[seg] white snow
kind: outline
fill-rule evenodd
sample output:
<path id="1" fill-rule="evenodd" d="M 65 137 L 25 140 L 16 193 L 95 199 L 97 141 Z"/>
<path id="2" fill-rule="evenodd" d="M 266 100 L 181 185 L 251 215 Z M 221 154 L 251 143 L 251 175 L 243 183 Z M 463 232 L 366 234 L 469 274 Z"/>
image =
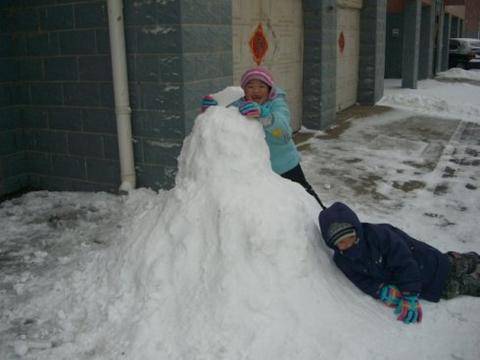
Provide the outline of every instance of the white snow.
<path id="1" fill-rule="evenodd" d="M 234 108 L 214 107 L 197 117 L 191 134 L 184 140 L 175 187 L 169 191 L 133 190 L 123 197 L 102 193 L 34 192 L 0 204 L 0 359 L 136 359 L 140 360 L 243 359 L 261 360 L 322 359 L 405 359 L 413 356 L 420 359 L 477 359 L 480 352 L 480 298 L 464 297 L 432 304 L 423 300 L 424 320 L 420 325 L 405 325 L 395 320 L 392 310 L 360 292 L 338 271 L 320 237 L 317 221 L 319 205 L 299 186 L 272 173 L 260 123 L 243 119 Z M 310 138 L 303 153 L 302 168 L 324 202 L 345 201 L 356 210 L 363 221 L 390 222 L 442 250 L 480 251 L 478 184 L 480 173 L 478 136 L 465 137 L 478 123 L 480 87 L 469 83 L 421 81 L 417 90 L 398 89 L 398 83 L 388 82 L 382 104 L 398 107 L 390 112 L 351 122 L 350 127 L 335 139 Z M 414 127 L 423 121 L 439 131 L 426 137 Z M 410 138 L 400 136 L 411 127 Z M 411 191 L 401 190 L 406 185 L 414 185 Z"/>
<path id="2" fill-rule="evenodd" d="M 478 88 L 480 84 L 474 84 L 467 82 L 440 82 L 432 79 L 420 81 L 416 91 L 401 88 L 401 81 L 398 79 L 385 79 L 385 95 L 378 105 L 388 105 L 402 109 L 411 110 L 421 113 L 444 117 L 461 118 L 468 121 L 480 123 L 480 102 L 478 92 Z M 467 72 L 471 72 L 473 80 L 480 76 L 480 72 L 472 71 L 467 71 L 455 68 L 451 68 L 448 72 L 443 73 L 443 78 L 447 78 L 450 73 L 454 78 L 459 71 L 463 71 L 462 76 L 465 77 Z"/>
<path id="3" fill-rule="evenodd" d="M 436 79 L 445 80 L 460 80 L 475 81 L 473 82 L 479 81 L 480 83 L 480 71 L 466 70 L 459 68 L 452 68 L 447 71 L 438 73 L 436 76 Z"/>
<path id="4" fill-rule="evenodd" d="M 222 90 L 211 95 L 217 102 L 219 106 L 227 106 L 244 96 L 244 92 L 242 88 L 238 86 L 229 86 Z"/>

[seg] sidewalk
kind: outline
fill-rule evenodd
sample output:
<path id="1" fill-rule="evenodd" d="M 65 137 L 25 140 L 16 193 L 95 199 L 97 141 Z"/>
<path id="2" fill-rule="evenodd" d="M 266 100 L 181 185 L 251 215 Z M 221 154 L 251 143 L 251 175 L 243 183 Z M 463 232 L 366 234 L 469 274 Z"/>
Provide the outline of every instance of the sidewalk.
<path id="1" fill-rule="evenodd" d="M 480 125 L 473 123 L 405 112 L 400 112 L 385 106 L 354 106 L 339 113 L 337 117 L 337 125 L 320 134 L 302 133 L 295 135 L 295 140 L 302 155 L 302 164 L 308 179 L 312 179 L 312 184 L 324 198 L 331 197 L 327 202 L 352 196 L 371 202 L 390 199 L 388 186 L 405 193 L 426 187 L 425 177 L 434 176 L 442 179 L 433 190 L 436 195 L 446 192 L 459 173 L 466 182 L 465 187 L 472 190 L 477 189 L 480 160 Z M 356 131 L 348 131 L 355 125 Z M 328 151 L 330 147 L 335 148 L 333 152 Z M 382 162 L 380 166 L 375 162 Z"/>

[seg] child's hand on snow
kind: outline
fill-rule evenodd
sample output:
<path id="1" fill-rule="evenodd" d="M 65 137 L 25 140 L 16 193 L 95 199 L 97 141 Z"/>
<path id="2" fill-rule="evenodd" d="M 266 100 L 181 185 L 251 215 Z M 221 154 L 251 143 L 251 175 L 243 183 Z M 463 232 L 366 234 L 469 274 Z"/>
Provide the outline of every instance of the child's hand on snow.
<path id="1" fill-rule="evenodd" d="M 202 98 L 201 109 L 201 111 L 204 112 L 208 107 L 213 106 L 217 106 L 218 104 L 218 103 L 211 95 L 207 95 Z"/>
<path id="2" fill-rule="evenodd" d="M 402 321 L 406 324 L 421 322 L 423 313 L 422 314 L 422 309 L 421 305 L 418 300 L 418 295 L 403 295 L 401 299 L 396 308 L 395 313 L 398 315 L 397 320 Z"/>
<path id="3" fill-rule="evenodd" d="M 397 287 L 393 285 L 384 285 L 380 290 L 379 294 L 379 298 L 386 306 L 393 307 L 397 307 L 397 306 L 400 301 L 402 297 L 401 293 Z"/>
<path id="4" fill-rule="evenodd" d="M 242 115 L 249 117 L 258 118 L 262 118 L 266 117 L 270 115 L 270 109 L 265 105 L 261 105 L 257 103 L 252 100 L 243 100 L 239 106 L 239 110 Z"/>
<path id="5" fill-rule="evenodd" d="M 240 103 L 239 108 L 238 108 L 240 113 L 244 116 L 253 118 L 257 118 L 259 117 L 261 112 L 260 105 L 252 100 L 245 100 Z"/>

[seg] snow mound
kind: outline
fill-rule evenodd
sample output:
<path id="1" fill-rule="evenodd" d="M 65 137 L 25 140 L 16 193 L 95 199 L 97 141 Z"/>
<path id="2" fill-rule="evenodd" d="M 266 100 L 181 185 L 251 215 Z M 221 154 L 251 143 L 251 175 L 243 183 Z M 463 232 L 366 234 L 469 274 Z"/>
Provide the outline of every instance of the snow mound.
<path id="1" fill-rule="evenodd" d="M 462 68 L 452 68 L 444 72 L 440 72 L 436 74 L 435 78 L 441 80 L 456 80 L 460 81 L 464 80 L 476 82 L 480 82 L 480 72 L 461 69 Z"/>
<path id="2" fill-rule="evenodd" d="M 335 277 L 325 278 L 320 265 L 333 270 L 328 254 L 319 248 L 319 233 L 316 220 L 319 208 L 315 201 L 300 185 L 284 179 L 272 172 L 262 126 L 256 121 L 250 121 L 239 114 L 237 110 L 218 106 L 208 110 L 197 118 L 191 134 L 185 139 L 181 154 L 175 188 L 153 200 L 148 198 L 151 194 L 144 191 L 132 191 L 125 202 L 133 217 L 121 230 L 116 244 L 82 265 L 82 271 L 76 271 L 56 286 L 69 296 L 55 305 L 54 315 L 63 330 L 48 349 L 36 354 L 37 358 L 50 359 L 62 356 L 77 357 L 81 354 L 102 359 L 193 359 L 208 358 L 239 359 L 245 354 L 254 359 L 269 358 L 290 359 L 300 354 L 303 359 L 318 358 L 316 323 L 314 319 L 320 320 L 319 302 L 324 284 Z M 46 292 L 44 302 L 37 299 L 36 303 L 46 303 L 51 296 Z M 17 353 L 29 351 L 17 345 Z M 305 308 L 314 309 L 317 315 L 313 316 Z"/>
<path id="3" fill-rule="evenodd" d="M 378 104 L 414 111 L 421 114 L 435 115 L 447 118 L 462 118 L 476 123 L 480 117 L 480 106 L 477 104 L 465 103 L 456 103 L 442 98 L 429 95 L 420 95 L 407 92 L 403 94 L 391 95 L 385 95 Z"/>
<path id="4" fill-rule="evenodd" d="M 305 341 L 312 341 L 312 334 L 297 343 L 286 344 L 293 334 L 301 330 L 297 297 L 303 297 L 313 289 L 301 285 L 314 271 L 319 280 L 318 265 L 320 261 L 314 240 L 319 238 L 315 220 L 319 209 L 312 198 L 298 185 L 280 178 L 271 171 L 267 148 L 259 122 L 246 120 L 237 110 L 214 107 L 198 117 L 191 135 L 185 141 L 180 157 L 176 186 L 168 198 L 160 218 L 152 232 L 142 241 L 141 254 L 135 253 L 134 259 L 143 259 L 134 273 L 141 274 L 147 296 L 142 307 L 142 317 L 131 345 L 135 359 L 178 359 L 211 358 L 236 359 L 246 354 L 255 354 L 254 358 L 263 358 L 263 354 L 268 354 L 267 358 L 283 358 L 285 350 L 292 356 L 302 350 Z"/>

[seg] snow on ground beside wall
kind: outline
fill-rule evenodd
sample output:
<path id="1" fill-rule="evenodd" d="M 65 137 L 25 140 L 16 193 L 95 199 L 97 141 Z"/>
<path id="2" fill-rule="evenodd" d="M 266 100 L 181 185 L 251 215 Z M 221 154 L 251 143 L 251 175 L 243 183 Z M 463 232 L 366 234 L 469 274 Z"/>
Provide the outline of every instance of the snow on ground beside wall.
<path id="1" fill-rule="evenodd" d="M 476 123 L 480 123 L 480 101 L 478 91 L 479 84 L 474 84 L 467 82 L 445 82 L 431 79 L 418 82 L 418 89 L 401 88 L 401 79 L 385 79 L 385 87 L 384 96 L 378 104 L 395 107 L 400 109 L 411 110 L 419 113 L 445 117 L 461 118 Z M 475 80 L 480 77 L 480 71 L 469 71 L 453 68 L 439 76 L 440 79 L 470 79 Z"/>
<path id="2" fill-rule="evenodd" d="M 480 82 L 480 71 L 470 70 L 466 70 L 459 68 L 452 68 L 448 70 L 443 72 L 438 73 L 435 77 L 436 79 L 447 80 L 457 80 L 461 81 L 463 80 L 472 81 L 476 82 L 476 81 Z"/>

